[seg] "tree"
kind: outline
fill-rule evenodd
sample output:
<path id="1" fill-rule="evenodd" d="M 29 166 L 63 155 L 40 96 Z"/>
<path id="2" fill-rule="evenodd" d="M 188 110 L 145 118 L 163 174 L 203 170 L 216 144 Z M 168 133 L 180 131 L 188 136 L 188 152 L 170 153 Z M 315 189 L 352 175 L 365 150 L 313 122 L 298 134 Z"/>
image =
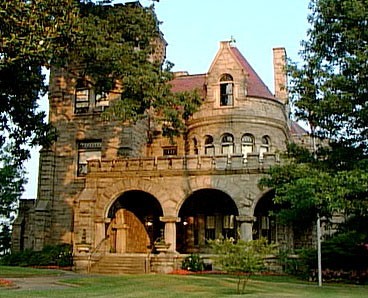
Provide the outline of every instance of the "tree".
<path id="1" fill-rule="evenodd" d="M 23 186 L 26 181 L 24 177 L 24 171 L 21 165 L 17 164 L 12 157 L 7 148 L 6 147 L 4 152 L 0 152 L 0 224 L 0 255 L 6 253 L 10 248 L 11 241 L 10 232 L 10 227 L 15 217 L 19 199 L 23 191 Z"/>
<path id="2" fill-rule="evenodd" d="M 172 78 L 170 71 L 172 64 L 168 62 L 164 68 L 160 59 L 156 59 L 157 42 L 161 35 L 157 18 L 152 7 L 145 8 L 135 3 L 123 5 L 98 5 L 91 1 L 67 0 L 58 1 L 53 0 L 12 1 L 0 0 L 0 29 L 2 36 L 0 47 L 0 128 L 0 146 L 4 147 L 8 140 L 12 140 L 14 157 L 21 162 L 30 156 L 26 145 L 48 145 L 53 138 L 50 132 L 50 126 L 46 124 L 44 113 L 37 110 L 39 98 L 48 91 L 42 68 L 52 66 L 64 69 L 77 79 L 85 79 L 91 84 L 97 93 L 120 91 L 122 100 L 115 103 L 105 117 L 109 119 L 116 118 L 135 121 L 153 107 L 165 124 L 164 131 L 168 134 L 176 134 L 183 130 L 185 121 L 196 109 L 200 102 L 199 97 L 196 93 L 188 94 L 173 94 L 168 83 Z"/>
<path id="3" fill-rule="evenodd" d="M 302 42 L 303 48 L 301 55 L 304 64 L 300 67 L 291 67 L 291 91 L 294 96 L 294 102 L 296 109 L 296 115 L 299 119 L 306 120 L 311 126 L 316 136 L 325 137 L 334 142 L 351 147 L 359 148 L 366 153 L 368 134 L 368 70 L 367 66 L 368 60 L 368 2 L 364 0 L 345 0 L 341 1 L 325 0 L 312 0 L 310 4 L 311 13 L 308 18 L 311 28 L 308 32 L 309 40 Z"/>
<path id="4" fill-rule="evenodd" d="M 46 123 L 44 113 L 38 110 L 38 99 L 47 92 L 47 88 L 41 67 L 47 66 L 57 57 L 61 57 L 69 42 L 69 35 L 72 30 L 76 16 L 75 4 L 73 0 L 65 0 L 57 1 L 53 0 L 15 1 L 0 0 L 0 30 L 1 34 L 0 55 L 0 148 L 11 144 L 11 150 L 14 160 L 20 163 L 30 157 L 27 146 L 47 144 L 49 127 Z"/>
<path id="5" fill-rule="evenodd" d="M 95 5 L 91 2 L 80 5 L 80 19 L 78 32 L 83 33 L 78 35 L 72 47 L 68 53 L 68 64 L 73 66 L 68 69 L 74 73 L 77 79 L 86 79 L 88 84 L 94 88 L 96 93 L 119 92 L 122 100 L 114 101 L 109 108 L 102 116 L 109 121 L 114 119 L 134 121 L 142 117 L 147 117 L 147 112 L 153 110 L 155 116 L 163 125 L 163 135 L 173 136 L 185 131 L 185 122 L 192 113 L 196 110 L 200 103 L 198 92 L 173 94 L 169 83 L 173 77 L 170 70 L 173 65 L 169 62 L 164 63 L 159 53 L 162 40 L 162 35 L 159 29 L 159 23 L 152 7 L 144 8 L 134 3 L 125 5 L 124 9 L 119 6 L 107 6 Z"/>
<path id="6" fill-rule="evenodd" d="M 159 23 L 152 7 L 145 8 L 135 3 L 123 5 L 98 5 L 91 1 L 67 0 L 30 0 L 16 1 L 0 0 L 0 30 L 1 34 L 0 51 L 0 149 L 10 145 L 10 151 L 16 167 L 21 166 L 22 162 L 29 158 L 29 146 L 40 145 L 48 147 L 54 138 L 53 131 L 45 119 L 45 114 L 38 110 L 38 100 L 48 92 L 43 70 L 52 67 L 65 69 L 71 77 L 91 85 L 98 94 L 118 91 L 121 95 L 121 100 L 115 102 L 103 116 L 107 119 L 120 119 L 134 121 L 146 115 L 147 111 L 154 110 L 164 124 L 164 133 L 171 136 L 183 132 L 186 120 L 196 109 L 200 102 L 199 97 L 196 93 L 186 94 L 173 94 L 168 83 L 172 78 L 169 62 L 164 68 L 160 59 L 156 59 L 157 41 L 161 36 L 159 29 Z M 3 176 L 2 179 L 11 179 L 11 176 Z M 10 175 L 4 171 L 1 175 Z"/>
<path id="7" fill-rule="evenodd" d="M 265 256 L 275 253 L 275 246 L 267 243 L 267 239 L 263 239 L 248 241 L 239 240 L 235 242 L 233 239 L 219 239 L 210 241 L 210 244 L 216 256 L 215 262 L 225 271 L 231 273 L 236 274 L 238 278 L 237 289 L 237 294 L 243 294 L 244 292 L 245 286 L 250 276 L 256 272 L 259 272 L 265 269 Z"/>
<path id="8" fill-rule="evenodd" d="M 302 61 L 301 65 L 292 64 L 288 70 L 291 79 L 290 90 L 296 118 L 307 122 L 311 129 L 311 137 L 315 140 L 322 138 L 327 146 L 316 146 L 310 155 L 292 145 L 288 153 L 289 160 L 284 166 L 272 168 L 269 176 L 262 180 L 261 184 L 275 188 L 275 202 L 284 207 L 278 214 L 292 222 L 313 222 L 318 214 L 329 218 L 335 211 L 344 212 L 349 216 L 367 214 L 368 196 L 367 190 L 368 180 L 367 164 L 368 114 L 368 0 L 311 0 L 310 5 L 311 13 L 308 19 L 311 27 L 308 33 L 308 40 L 303 42 Z"/>
<path id="9" fill-rule="evenodd" d="M 292 224 L 295 228 L 304 229 L 310 226 L 317 218 L 317 214 L 330 220 L 336 213 L 355 214 L 360 214 L 366 212 L 368 205 L 367 197 L 368 181 L 368 173 L 364 167 L 357 167 L 353 170 L 347 170 L 331 171 L 325 168 L 324 162 L 319 163 L 318 161 L 298 163 L 294 160 L 290 160 L 281 166 L 275 166 L 271 168 L 267 176 L 260 180 L 260 185 L 276 189 L 275 192 L 274 202 L 281 207 L 276 213 L 280 221 L 286 224 Z"/>

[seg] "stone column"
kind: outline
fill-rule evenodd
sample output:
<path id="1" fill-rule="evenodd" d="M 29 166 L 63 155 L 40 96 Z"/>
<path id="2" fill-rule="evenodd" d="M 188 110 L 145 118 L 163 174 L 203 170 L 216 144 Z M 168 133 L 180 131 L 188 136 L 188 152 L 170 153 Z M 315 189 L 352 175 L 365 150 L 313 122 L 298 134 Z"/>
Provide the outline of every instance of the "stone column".
<path id="1" fill-rule="evenodd" d="M 106 238 L 105 231 L 105 222 L 100 220 L 95 222 L 95 240 L 94 247 L 96 247 Z"/>
<path id="2" fill-rule="evenodd" d="M 240 234 L 241 240 L 243 240 L 248 241 L 253 239 L 253 234 L 252 230 L 254 219 L 254 217 L 253 216 L 243 215 L 239 215 L 241 216 L 237 216 L 236 219 L 240 224 Z"/>
<path id="3" fill-rule="evenodd" d="M 127 249 L 127 231 L 128 227 L 127 225 L 123 223 L 124 224 L 117 224 L 113 227 L 117 230 L 116 235 L 116 252 L 119 253 L 125 253 Z"/>
<path id="4" fill-rule="evenodd" d="M 168 249 L 169 252 L 176 252 L 176 223 L 181 221 L 179 217 L 171 216 L 162 216 L 159 220 L 165 223 L 165 227 L 164 232 L 165 242 L 171 244 L 169 248 Z"/>

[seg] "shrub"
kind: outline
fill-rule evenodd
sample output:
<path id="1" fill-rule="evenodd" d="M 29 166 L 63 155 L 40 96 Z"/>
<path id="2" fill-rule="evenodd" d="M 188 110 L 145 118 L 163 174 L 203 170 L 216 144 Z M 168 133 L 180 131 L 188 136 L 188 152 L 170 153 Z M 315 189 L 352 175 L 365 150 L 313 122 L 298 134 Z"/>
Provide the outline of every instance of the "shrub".
<path id="1" fill-rule="evenodd" d="M 197 254 L 191 254 L 191 255 L 187 257 L 183 260 L 181 268 L 186 270 L 195 272 L 204 270 L 204 263 L 201 257 Z"/>
<path id="2" fill-rule="evenodd" d="M 71 246 L 67 244 L 52 246 L 45 246 L 42 251 L 38 251 L 26 250 L 9 254 L 3 257 L 0 261 L 1 265 L 18 266 L 59 266 L 63 267 L 72 265 L 72 253 Z"/>
<path id="3" fill-rule="evenodd" d="M 336 234 L 322 242 L 321 252 L 322 254 L 322 270 L 323 279 L 327 281 L 341 281 L 359 283 L 367 283 L 368 261 L 368 249 L 365 243 L 365 235 L 354 231 Z M 316 249 L 305 249 L 297 252 L 298 258 L 291 260 L 285 255 L 281 255 L 280 260 L 286 273 L 289 273 L 306 279 L 313 280 L 317 278 L 317 253 Z"/>
<path id="4" fill-rule="evenodd" d="M 275 246 L 272 244 L 268 244 L 267 240 L 263 238 L 256 240 L 245 241 L 241 240 L 236 241 L 232 239 L 220 239 L 209 242 L 215 254 L 217 254 L 216 263 L 224 270 L 230 273 L 235 273 L 238 277 L 237 290 L 238 294 L 243 293 L 247 281 L 251 275 L 256 272 L 259 272 L 265 269 L 265 257 L 276 252 Z M 240 290 L 241 283 L 242 286 Z"/>

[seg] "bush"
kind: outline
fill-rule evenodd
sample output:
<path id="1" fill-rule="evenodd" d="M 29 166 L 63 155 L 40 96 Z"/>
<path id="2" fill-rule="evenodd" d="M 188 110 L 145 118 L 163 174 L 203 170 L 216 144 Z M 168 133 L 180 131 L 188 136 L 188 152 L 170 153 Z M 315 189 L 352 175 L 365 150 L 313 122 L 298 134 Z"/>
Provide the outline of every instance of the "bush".
<path id="1" fill-rule="evenodd" d="M 195 272 L 204 270 L 204 262 L 201 257 L 197 254 L 191 254 L 191 255 L 185 258 L 182 263 L 182 267 L 181 268 L 186 270 Z"/>
<path id="2" fill-rule="evenodd" d="M 323 279 L 327 281 L 339 281 L 359 283 L 367 283 L 368 279 L 368 249 L 365 243 L 365 235 L 352 231 L 333 235 L 332 237 L 322 242 L 321 252 L 322 254 L 322 270 Z M 289 273 L 306 279 L 313 280 L 317 279 L 317 251 L 314 249 L 305 249 L 296 252 L 299 258 L 291 259 L 285 254 L 280 256 L 280 260 L 286 273 Z"/>
<path id="3" fill-rule="evenodd" d="M 307 248 L 309 249 L 301 249 L 297 250 L 293 253 L 287 250 L 285 251 L 280 251 L 278 255 L 278 259 L 284 273 L 296 276 L 303 279 L 308 279 L 310 276 L 311 268 L 316 265 L 314 262 L 317 262 L 316 257 L 316 250 Z"/>
<path id="4" fill-rule="evenodd" d="M 53 246 L 45 246 L 42 251 L 38 251 L 26 250 L 20 252 L 12 253 L 4 256 L 0 261 L 1 265 L 16 266 L 59 266 L 63 267 L 72 265 L 72 253 L 71 246 L 66 244 L 61 245 Z"/>
<path id="5" fill-rule="evenodd" d="M 214 240 L 209 242 L 214 252 L 217 256 L 215 261 L 221 268 L 223 270 L 238 276 L 237 291 L 238 294 L 243 294 L 247 281 L 252 274 L 263 271 L 266 268 L 265 263 L 265 256 L 273 254 L 277 251 L 274 244 L 269 244 L 265 238 L 260 238 L 262 239 L 246 241 L 240 240 L 236 241 L 233 239 L 222 239 Z"/>

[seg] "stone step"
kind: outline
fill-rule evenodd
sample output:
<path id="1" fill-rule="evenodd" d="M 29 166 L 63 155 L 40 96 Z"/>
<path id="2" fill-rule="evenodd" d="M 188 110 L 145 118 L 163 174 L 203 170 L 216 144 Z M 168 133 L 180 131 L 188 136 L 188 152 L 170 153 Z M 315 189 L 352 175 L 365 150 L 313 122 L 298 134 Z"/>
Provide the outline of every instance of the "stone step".
<path id="1" fill-rule="evenodd" d="M 146 256 L 138 255 L 134 256 L 130 255 L 109 254 L 104 256 L 99 260 L 91 266 L 90 273 L 111 274 L 142 274 L 147 273 L 149 266 L 147 266 L 148 260 Z"/>

